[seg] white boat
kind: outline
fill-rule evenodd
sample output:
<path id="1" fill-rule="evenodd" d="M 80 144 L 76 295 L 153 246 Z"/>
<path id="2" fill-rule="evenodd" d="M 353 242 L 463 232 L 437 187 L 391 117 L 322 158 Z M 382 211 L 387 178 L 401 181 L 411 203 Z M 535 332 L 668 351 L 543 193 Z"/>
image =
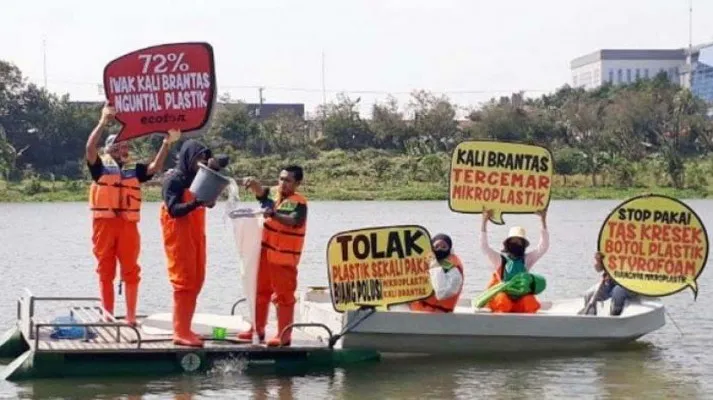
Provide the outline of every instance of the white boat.
<path id="1" fill-rule="evenodd" d="M 536 314 L 511 314 L 492 313 L 489 309 L 473 309 L 469 299 L 462 299 L 453 313 L 437 313 L 413 312 L 403 305 L 393 307 L 387 311 L 362 310 L 339 313 L 333 309 L 328 288 L 310 288 L 298 295 L 299 322 L 324 324 L 335 332 L 345 331 L 338 346 L 345 349 L 365 349 L 377 351 L 385 355 L 396 353 L 435 355 L 472 355 L 492 353 L 584 351 L 605 349 L 631 342 L 664 326 L 665 322 L 664 306 L 659 299 L 647 298 L 629 302 L 620 316 L 608 316 L 609 301 L 598 304 L 598 316 L 577 314 L 584 306 L 582 298 L 541 301 L 541 308 Z M 319 331 L 315 330 L 313 334 L 319 336 Z"/>

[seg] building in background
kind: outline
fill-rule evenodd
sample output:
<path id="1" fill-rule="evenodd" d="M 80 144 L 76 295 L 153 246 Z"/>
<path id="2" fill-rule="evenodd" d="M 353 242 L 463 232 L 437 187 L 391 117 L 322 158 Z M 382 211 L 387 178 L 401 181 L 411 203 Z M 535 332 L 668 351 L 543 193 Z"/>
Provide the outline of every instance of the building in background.
<path id="1" fill-rule="evenodd" d="M 632 83 L 639 79 L 652 78 L 662 72 L 672 81 L 684 87 L 690 88 L 695 95 L 713 104 L 713 43 L 707 43 L 687 49 L 659 49 L 655 50 L 633 49 L 603 49 L 577 58 L 571 61 L 572 86 L 593 89 L 605 83 L 618 84 L 625 84 Z"/>
<path id="2" fill-rule="evenodd" d="M 685 84 L 684 86 L 690 88 L 693 94 L 713 104 L 713 43 L 709 43 L 692 48 L 691 57 L 687 59 L 687 63 L 683 77 Z"/>
<path id="3" fill-rule="evenodd" d="M 572 87 L 582 87 L 586 89 L 593 89 L 607 82 L 614 84 L 625 84 L 632 83 L 639 79 L 652 78 L 661 72 L 666 73 L 670 80 L 679 83 L 680 69 L 686 62 L 686 53 L 683 49 L 673 50 L 625 50 L 603 49 L 574 59 L 571 63 L 572 81 Z"/>

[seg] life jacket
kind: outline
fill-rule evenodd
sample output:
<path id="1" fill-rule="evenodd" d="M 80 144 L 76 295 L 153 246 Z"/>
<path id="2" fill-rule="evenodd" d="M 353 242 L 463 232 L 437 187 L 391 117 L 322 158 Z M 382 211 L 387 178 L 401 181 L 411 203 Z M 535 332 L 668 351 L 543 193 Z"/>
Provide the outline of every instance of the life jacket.
<path id="1" fill-rule="evenodd" d="M 205 236 L 205 218 L 206 210 L 204 206 L 200 206 L 194 209 L 185 216 L 176 218 L 170 216 L 165 202 L 162 202 L 160 209 L 160 220 L 166 223 L 164 229 L 170 225 L 169 229 L 181 229 L 180 227 L 190 226 L 190 231 L 195 233 L 191 233 L 191 235 L 196 237 L 194 239 L 198 240 Z M 181 202 L 184 203 L 189 203 L 195 199 L 195 196 L 187 189 L 183 191 Z"/>
<path id="2" fill-rule="evenodd" d="M 447 313 L 452 312 L 456 306 L 464 284 L 462 282 L 456 294 L 448 298 L 439 300 L 435 296 L 434 294 L 427 298 L 413 302 L 409 305 L 411 310 L 418 311 L 438 312 L 439 311 Z M 439 262 L 446 269 L 448 269 L 456 267 L 463 277 L 464 275 L 462 263 L 458 256 L 451 254 L 444 260 Z"/>
<path id="3" fill-rule="evenodd" d="M 95 182 L 91 183 L 89 196 L 90 208 L 93 213 L 93 218 L 113 218 L 120 217 L 128 221 L 135 222 L 140 221 L 140 211 L 142 199 L 140 183 L 136 175 L 136 164 L 132 163 L 119 166 L 110 155 L 106 154 L 101 156 L 103 167 L 101 177 Z"/>
<path id="4" fill-rule="evenodd" d="M 273 217 L 268 217 L 263 224 L 262 247 L 266 250 L 268 262 L 279 265 L 284 265 L 297 266 L 301 258 L 306 230 L 307 225 L 306 221 L 297 226 L 290 226 L 282 224 Z M 270 197 L 275 203 L 274 209 L 276 213 L 284 214 L 288 214 L 294 211 L 299 204 L 306 204 L 306 198 L 300 194 L 296 193 L 282 199 L 277 186 L 269 191 Z"/>

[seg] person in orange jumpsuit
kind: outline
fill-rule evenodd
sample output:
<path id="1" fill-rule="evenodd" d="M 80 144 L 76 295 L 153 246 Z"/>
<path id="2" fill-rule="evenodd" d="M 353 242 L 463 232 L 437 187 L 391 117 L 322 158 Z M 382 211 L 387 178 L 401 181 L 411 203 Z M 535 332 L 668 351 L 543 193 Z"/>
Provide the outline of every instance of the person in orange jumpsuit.
<path id="1" fill-rule="evenodd" d="M 164 140 L 158 153 L 150 164 L 132 163 L 129 159 L 129 146 L 127 142 L 115 143 L 116 135 L 111 135 L 105 140 L 104 154 L 100 156 L 97 147 L 103 131 L 115 114 L 114 108 L 107 104 L 103 109 L 100 121 L 88 138 L 86 145 L 86 161 L 93 180 L 90 188 L 89 201 L 93 219 L 93 252 L 98 262 L 96 270 L 99 276 L 101 301 L 104 309 L 113 316 L 115 295 L 113 285 L 116 274 L 117 258 L 121 266 L 121 277 L 126 286 L 126 323 L 135 325 L 140 275 L 140 267 L 138 261 L 140 250 L 140 237 L 138 229 L 142 200 L 140 184 L 151 179 L 156 172 L 161 171 L 171 146 L 180 136 L 180 132 L 172 131 Z"/>
<path id="2" fill-rule="evenodd" d="M 290 346 L 292 329 L 287 329 L 281 341 L 279 336 L 282 331 L 293 323 L 295 299 L 295 293 L 297 286 L 298 266 L 303 248 L 307 224 L 307 199 L 296 191 L 303 179 L 303 169 L 299 166 L 293 165 L 285 168 L 280 172 L 278 187 L 265 188 L 252 178 L 245 178 L 244 185 L 255 193 L 256 197 L 267 210 L 265 214 L 266 219 L 263 226 L 262 246 L 257 281 L 255 324 L 250 330 L 237 334 L 240 340 L 251 340 L 253 329 L 257 331 L 260 341 L 264 340 L 270 300 L 273 295 L 277 314 L 277 335 L 267 342 L 267 346 Z"/>
<path id="3" fill-rule="evenodd" d="M 488 285 L 488 289 L 504 280 L 506 281 L 519 272 L 528 272 L 549 249 L 549 237 L 546 220 L 547 210 L 537 211 L 541 221 L 540 242 L 534 251 L 526 252 L 529 242 L 526 236 L 524 228 L 517 226 L 511 228 L 508 236 L 503 242 L 503 250 L 499 252 L 489 247 L 487 235 L 487 224 L 492 215 L 492 210 L 484 210 L 483 215 L 481 233 L 481 249 L 487 257 L 493 270 L 492 277 Z M 514 298 L 504 292 L 500 292 L 489 301 L 488 306 L 495 313 L 536 313 L 540 307 L 540 303 L 533 294 L 528 294 L 518 298 Z M 508 267 L 512 272 L 508 274 Z"/>
<path id="4" fill-rule="evenodd" d="M 452 240 L 448 235 L 442 234 L 438 234 L 432 238 L 431 243 L 435 258 L 431 263 L 429 269 L 430 279 L 434 292 L 430 297 L 409 303 L 409 310 L 416 311 L 442 313 L 450 313 L 455 309 L 461 293 L 463 285 L 463 267 L 460 258 L 452 252 Z"/>
<path id="5" fill-rule="evenodd" d="M 205 207 L 213 207 L 214 203 L 207 204 L 195 198 L 189 189 L 199 169 L 198 162 L 211 165 L 213 160 L 211 152 L 207 147 L 194 140 L 187 140 L 182 146 L 178 155 L 176 168 L 169 171 L 165 177 L 162 190 L 163 202 L 160 209 L 160 220 L 170 282 L 173 288 L 173 344 L 197 347 L 203 347 L 202 339 L 190 329 L 198 297 L 204 283 L 206 262 Z"/>

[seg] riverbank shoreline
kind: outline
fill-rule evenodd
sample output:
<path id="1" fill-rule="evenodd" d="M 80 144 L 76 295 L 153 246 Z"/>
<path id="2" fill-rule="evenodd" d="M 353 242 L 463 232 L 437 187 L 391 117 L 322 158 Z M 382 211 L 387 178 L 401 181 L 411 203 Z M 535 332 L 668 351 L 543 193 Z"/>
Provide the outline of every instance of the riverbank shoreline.
<path id="1" fill-rule="evenodd" d="M 342 182 L 331 186 L 306 185 L 302 191 L 309 200 L 318 201 L 448 201 L 448 189 L 446 185 L 419 182 L 397 185 L 386 183 L 371 185 Z M 67 202 L 87 201 L 89 184 L 79 181 L 54 182 L 32 180 L 19 183 L 0 182 L 0 203 Z M 677 189 L 670 187 L 646 187 L 620 188 L 612 186 L 563 186 L 553 186 L 551 200 L 622 200 L 645 193 L 652 193 L 687 199 L 706 199 L 710 194 L 709 188 L 693 189 Z M 143 186 L 143 199 L 148 202 L 161 200 L 159 182 L 151 182 Z"/>

